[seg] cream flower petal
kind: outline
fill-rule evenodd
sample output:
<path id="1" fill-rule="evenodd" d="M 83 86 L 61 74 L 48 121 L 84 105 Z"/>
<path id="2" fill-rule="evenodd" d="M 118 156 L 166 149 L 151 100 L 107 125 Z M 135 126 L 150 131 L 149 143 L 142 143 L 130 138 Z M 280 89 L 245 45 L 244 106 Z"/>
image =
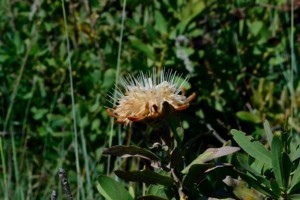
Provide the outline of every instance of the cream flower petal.
<path id="1" fill-rule="evenodd" d="M 183 86 L 186 82 L 185 79 L 181 85 L 179 85 L 177 76 L 176 72 L 169 71 L 165 72 L 164 69 L 161 73 L 159 77 L 157 77 L 155 69 L 152 74 L 145 74 L 141 73 L 137 78 L 130 76 L 126 79 L 122 79 L 122 84 L 125 90 L 123 94 L 119 88 L 116 92 L 118 96 L 116 100 L 116 106 L 110 109 L 107 109 L 107 113 L 111 116 L 117 119 L 117 123 L 128 125 L 136 121 L 145 121 L 161 117 L 165 115 L 164 110 L 165 101 L 176 110 L 179 111 L 188 108 L 189 104 L 195 97 L 195 92 L 187 98 L 184 94 Z"/>

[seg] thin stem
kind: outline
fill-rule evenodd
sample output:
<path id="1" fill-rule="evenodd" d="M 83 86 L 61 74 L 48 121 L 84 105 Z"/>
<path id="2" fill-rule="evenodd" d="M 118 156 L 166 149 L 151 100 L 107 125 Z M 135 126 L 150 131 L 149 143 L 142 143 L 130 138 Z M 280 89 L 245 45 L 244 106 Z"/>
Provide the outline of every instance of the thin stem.
<path id="1" fill-rule="evenodd" d="M 82 124 L 80 126 L 80 136 L 81 142 L 83 153 L 83 155 L 86 173 L 87 187 L 88 197 L 89 197 L 88 199 L 92 200 L 93 198 L 93 191 L 90 176 L 91 175 L 89 165 L 88 158 L 89 158 L 87 153 L 85 137 L 84 136 L 84 128 Z M 79 119 L 81 117 L 79 113 L 78 114 Z"/>
<path id="2" fill-rule="evenodd" d="M 295 57 L 294 42 L 294 0 L 292 0 L 291 3 L 291 23 L 290 41 L 291 57 L 291 81 L 290 79 L 291 85 L 291 105 L 291 115 L 293 119 L 294 113 L 295 111 L 296 113 L 296 108 L 297 108 L 295 100 L 294 87 L 294 74 L 297 73 L 297 69 Z"/>
<path id="3" fill-rule="evenodd" d="M 122 45 L 123 35 L 125 18 L 126 16 L 125 10 L 126 12 L 126 0 L 123 1 L 122 19 L 121 30 L 120 32 L 118 52 L 117 62 L 116 73 L 115 86 L 113 102 L 114 106 L 116 104 L 117 90 L 118 83 L 119 81 L 120 65 Z M 109 143 L 109 147 L 113 146 L 112 145 L 112 141 L 114 130 L 114 122 L 113 118 L 111 118 L 110 123 L 111 127 L 110 125 Z M 109 174 L 110 168 L 110 164 L 111 156 L 108 157 L 107 170 L 107 174 Z"/>
<path id="4" fill-rule="evenodd" d="M 31 40 L 28 46 L 23 60 L 22 63 L 19 74 L 16 80 L 12 94 L 11 99 L 8 110 L 6 116 L 4 127 L 3 133 L 4 132 L 5 132 L 7 128 L 8 122 L 10 118 L 11 113 L 15 100 L 19 87 L 20 83 L 28 58 L 30 52 L 33 44 L 33 41 Z M 35 38 L 36 32 L 34 27 L 32 31 L 33 35 L 33 38 Z"/>
<path id="5" fill-rule="evenodd" d="M 294 0 L 291 0 L 290 15 L 291 24 L 290 31 L 290 39 L 289 37 L 290 42 L 291 60 L 291 64 L 290 62 L 291 67 L 289 76 L 288 77 L 288 87 L 290 91 L 290 101 L 291 103 L 290 108 L 291 112 L 289 122 L 290 120 L 290 125 L 293 123 L 295 114 L 297 113 L 297 108 L 296 101 L 295 90 L 294 85 L 295 75 L 297 72 L 297 67 L 295 55 L 294 44 Z M 290 129 L 291 133 L 292 133 L 293 129 Z"/>
<path id="6" fill-rule="evenodd" d="M 188 198 L 187 197 L 185 193 L 184 195 L 182 183 L 178 176 L 176 174 L 173 168 L 171 168 L 171 173 L 174 180 L 176 184 L 178 191 L 179 197 L 180 195 L 180 200 L 184 200 Z"/>
<path id="7" fill-rule="evenodd" d="M 223 144 L 227 143 L 225 142 L 227 141 L 223 139 L 216 131 L 209 123 L 205 125 L 207 126 L 206 127 L 210 130 L 212 134 L 217 140 Z"/>
<path id="8" fill-rule="evenodd" d="M 59 172 L 59 170 L 63 163 L 66 159 L 67 154 L 70 148 L 71 148 L 71 144 L 66 148 L 64 145 L 64 139 L 63 139 L 59 146 L 59 160 L 57 160 L 55 170 L 54 169 L 51 173 L 50 180 L 49 178 L 48 183 L 46 189 L 44 190 L 44 194 L 41 199 L 46 199 L 48 198 L 48 194 L 52 191 L 52 189 L 55 179 L 56 176 Z"/>
<path id="9" fill-rule="evenodd" d="M 27 178 L 28 182 L 26 199 L 35 199 L 33 198 L 32 179 L 32 162 L 30 165 L 28 160 L 27 158 L 26 162 L 27 174 Z"/>
<path id="10" fill-rule="evenodd" d="M 33 44 L 35 42 L 32 40 L 30 40 L 29 44 L 28 44 L 26 52 L 23 60 L 22 61 L 21 67 L 17 78 L 15 83 L 11 98 L 10 102 L 6 116 L 4 126 L 3 132 L 6 132 L 9 120 L 10 120 L 11 113 L 15 100 L 19 87 L 21 79 L 23 75 L 24 71 L 28 58 L 30 52 Z M 1 136 L 0 138 L 0 149 L 1 159 L 3 170 L 3 175 L 5 191 L 5 199 L 7 199 L 8 198 L 9 190 L 7 182 L 7 177 L 6 172 L 7 172 L 5 159 L 3 151 L 3 142 Z M 36 32 L 36 31 L 35 27 L 33 27 L 31 32 L 33 36 L 32 38 L 35 38 Z M 14 170 L 18 170 L 16 167 Z M 13 165 L 17 166 L 16 164 Z M 18 174 L 18 172 L 15 173 Z"/>
<path id="11" fill-rule="evenodd" d="M 79 188 L 81 188 L 81 194 L 83 194 L 82 181 L 81 183 L 80 170 L 79 160 L 78 147 L 78 141 L 77 128 L 76 123 L 77 125 L 76 118 L 76 111 L 75 102 L 73 85 L 72 68 L 71 62 L 70 45 L 68 34 L 68 29 L 67 25 L 66 14 L 63 0 L 61 0 L 62 4 L 63 16 L 64 18 L 65 34 L 66 39 L 68 56 L 67 57 L 68 67 L 70 83 L 70 87 L 72 106 L 73 125 L 74 135 L 74 143 L 76 162 L 77 182 L 78 182 L 77 189 L 77 191 L 79 191 Z M 77 193 L 77 198 L 78 196 L 78 192 Z"/>
<path id="12" fill-rule="evenodd" d="M 8 189 L 7 180 L 7 176 L 6 172 L 7 172 L 6 168 L 6 164 L 4 155 L 3 150 L 3 145 L 2 138 L 0 135 L 0 151 L 1 159 L 3 175 L 4 187 L 4 199 L 7 200 L 8 200 Z"/>
<path id="13" fill-rule="evenodd" d="M 11 135 L 11 141 L 13 157 L 13 161 L 14 171 L 16 173 L 14 173 L 16 181 L 16 185 L 17 191 L 16 189 L 16 194 L 20 196 L 17 197 L 23 200 L 24 199 L 23 194 L 22 187 L 20 185 L 20 179 L 18 166 L 19 166 L 18 164 L 16 150 L 14 134 L 13 132 Z"/>

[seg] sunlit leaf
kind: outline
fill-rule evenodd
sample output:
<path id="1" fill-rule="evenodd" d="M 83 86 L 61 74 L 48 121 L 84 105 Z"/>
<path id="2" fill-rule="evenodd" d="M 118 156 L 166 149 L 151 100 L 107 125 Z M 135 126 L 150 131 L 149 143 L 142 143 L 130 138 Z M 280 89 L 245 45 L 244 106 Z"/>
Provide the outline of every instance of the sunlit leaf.
<path id="1" fill-rule="evenodd" d="M 246 111 L 240 111 L 236 113 L 236 116 L 242 120 L 245 121 L 255 123 L 261 123 L 261 119 L 260 116 L 256 115 Z"/>
<path id="2" fill-rule="evenodd" d="M 255 36 L 259 33 L 263 26 L 263 22 L 261 21 L 255 21 L 251 23 L 249 23 L 249 29 L 254 36 Z"/>
<path id="3" fill-rule="evenodd" d="M 152 48 L 146 44 L 141 41 L 142 40 L 135 39 L 131 39 L 130 41 L 132 46 L 137 49 L 144 53 L 145 53 L 145 55 L 149 58 L 153 60 L 156 60 L 156 56 Z"/>
<path id="4" fill-rule="evenodd" d="M 296 151 L 292 152 L 291 151 L 290 157 L 292 162 L 293 162 L 300 158 L 300 149 L 299 147 Z"/>
<path id="5" fill-rule="evenodd" d="M 155 26 L 156 30 L 162 34 L 168 33 L 167 32 L 168 25 L 165 19 L 162 14 L 158 11 L 156 10 L 154 14 L 155 22 Z"/>
<path id="6" fill-rule="evenodd" d="M 239 199 L 256 200 L 263 198 L 258 194 L 258 192 L 252 189 L 249 189 L 246 182 L 239 180 L 233 178 L 229 176 L 227 176 L 223 181 L 225 184 L 233 188 L 233 192 L 237 198 L 238 197 Z"/>
<path id="7" fill-rule="evenodd" d="M 251 142 L 251 137 L 247 136 L 246 136 L 244 132 L 233 129 L 232 131 L 231 129 L 231 134 L 232 134 L 234 139 L 244 151 L 245 151 L 251 156 L 254 158 L 259 160 L 265 163 L 269 166 L 271 166 L 272 165 L 271 152 L 266 149 L 262 144 L 256 141 Z"/>
<path id="8" fill-rule="evenodd" d="M 99 180 L 97 186 L 98 192 L 106 198 L 104 199 L 111 200 L 115 200 L 119 199 L 126 200 L 133 200 L 129 193 L 124 187 L 121 183 L 116 181 L 111 178 L 104 175 L 100 175 Z"/>
<path id="9" fill-rule="evenodd" d="M 182 171 L 183 175 L 184 174 L 188 173 L 189 170 L 193 165 L 198 164 L 202 164 L 208 161 L 234 153 L 240 150 L 240 148 L 238 147 L 222 147 L 220 148 L 210 148 L 205 151 L 205 152 L 200 155 L 185 168 Z"/>
<path id="10" fill-rule="evenodd" d="M 266 137 L 268 141 L 269 145 L 271 145 L 272 144 L 273 134 L 270 127 L 269 123 L 266 119 L 264 123 L 264 128 L 266 135 Z"/>

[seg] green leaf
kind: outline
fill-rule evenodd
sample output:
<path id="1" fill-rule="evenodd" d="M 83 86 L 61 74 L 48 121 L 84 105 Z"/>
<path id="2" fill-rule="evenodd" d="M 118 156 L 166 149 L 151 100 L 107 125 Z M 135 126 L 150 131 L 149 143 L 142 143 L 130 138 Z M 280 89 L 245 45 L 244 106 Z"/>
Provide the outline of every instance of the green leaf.
<path id="1" fill-rule="evenodd" d="M 149 38 L 152 42 L 157 42 L 158 38 L 157 40 L 157 33 L 154 29 L 152 25 L 149 24 L 146 26 L 147 34 Z"/>
<path id="2" fill-rule="evenodd" d="M 97 93 L 95 103 L 89 106 L 89 111 L 92 112 L 97 112 L 97 111 L 99 108 L 100 107 L 99 102 L 100 95 L 98 94 Z"/>
<path id="3" fill-rule="evenodd" d="M 160 159 L 154 154 L 150 151 L 146 150 L 146 149 L 134 146 L 126 146 L 118 145 L 110 148 L 106 148 L 103 150 L 103 154 L 105 155 L 109 155 L 125 157 L 139 157 L 153 161 L 159 161 Z"/>
<path id="4" fill-rule="evenodd" d="M 107 70 L 106 70 L 104 74 L 104 78 L 103 82 L 101 86 L 103 89 L 107 90 L 113 87 L 113 86 L 115 82 L 116 73 L 115 69 L 109 69 Z"/>
<path id="5" fill-rule="evenodd" d="M 51 125 L 52 129 L 54 127 L 58 127 L 66 125 L 71 123 L 71 122 L 70 118 L 66 117 L 67 116 L 52 114 L 48 114 L 47 117 L 50 122 L 51 120 Z"/>
<path id="6" fill-rule="evenodd" d="M 280 187 L 282 187 L 284 186 L 283 175 L 282 151 L 283 149 L 282 143 L 279 135 L 274 135 L 272 142 L 271 150 L 272 158 L 272 164 L 275 177 Z"/>
<path id="7" fill-rule="evenodd" d="M 111 178 L 104 175 L 100 175 L 99 180 L 97 187 L 98 190 L 100 194 L 104 196 L 106 200 L 116 200 L 120 199 L 125 200 L 133 200 L 129 193 L 123 186 L 121 183 L 116 181 Z"/>
<path id="8" fill-rule="evenodd" d="M 168 33 L 167 32 L 167 30 L 168 24 L 163 16 L 160 12 L 156 10 L 154 14 L 155 24 L 155 29 L 162 34 Z"/>
<path id="9" fill-rule="evenodd" d="M 139 182 L 143 182 L 149 184 L 158 184 L 166 186 L 170 186 L 170 185 L 174 184 L 174 180 L 171 178 L 167 176 L 162 175 L 146 169 L 147 170 L 137 171 L 128 171 L 116 170 L 115 173 L 117 176 L 127 181 Z"/>
<path id="10" fill-rule="evenodd" d="M 272 144 L 273 134 L 270 127 L 269 123 L 266 119 L 264 123 L 264 128 L 266 135 L 266 137 L 268 141 L 269 145 L 271 145 Z"/>
<path id="11" fill-rule="evenodd" d="M 281 189 L 280 189 L 278 184 L 276 180 L 275 179 L 271 179 L 273 180 L 270 180 L 270 184 L 272 184 L 270 186 L 273 192 L 279 196 L 281 193 Z"/>
<path id="12" fill-rule="evenodd" d="M 146 194 L 149 195 L 153 195 L 158 196 L 162 198 L 167 198 L 165 191 L 165 186 L 152 184 L 148 186 L 148 189 Z"/>
<path id="13" fill-rule="evenodd" d="M 91 124 L 91 130 L 95 130 L 95 131 L 99 132 L 100 123 L 101 121 L 97 118 L 93 120 Z"/>
<path id="14" fill-rule="evenodd" d="M 34 113 L 33 118 L 36 120 L 40 120 L 49 112 L 48 109 L 45 108 L 37 109 L 34 107 L 31 109 L 32 110 L 30 111 Z"/>
<path id="15" fill-rule="evenodd" d="M 139 200 L 168 200 L 166 198 L 158 197 L 160 196 L 150 195 L 144 195 L 146 196 L 141 196 L 136 199 Z"/>
<path id="16" fill-rule="evenodd" d="M 299 194 L 300 192 L 300 182 L 299 182 L 297 183 L 293 186 L 293 187 L 288 190 L 289 192 L 289 194 Z"/>
<path id="17" fill-rule="evenodd" d="M 255 36 L 259 33 L 263 26 L 263 22 L 261 21 L 255 21 L 251 23 L 249 23 L 249 29 L 251 33 Z"/>
<path id="18" fill-rule="evenodd" d="M 282 157 L 282 166 L 283 172 L 282 170 L 283 174 L 282 172 L 283 178 L 283 186 L 286 188 L 288 188 L 289 184 L 290 174 L 292 166 L 291 160 L 290 159 L 287 153 L 285 152 L 283 152 Z"/>
<path id="19" fill-rule="evenodd" d="M 136 39 L 132 39 L 131 37 L 131 45 L 135 48 L 139 50 L 144 53 L 145 53 L 146 56 L 152 60 L 156 60 L 156 57 L 153 49 L 149 46 L 145 44 L 140 40 Z"/>
<path id="20" fill-rule="evenodd" d="M 9 60 L 9 55 L 0 55 L 0 62 L 2 63 L 6 61 L 8 58 Z"/>
<path id="21" fill-rule="evenodd" d="M 233 177 L 227 176 L 223 181 L 225 184 L 231 187 L 233 187 L 233 192 L 237 198 L 238 197 L 239 199 L 243 199 L 256 200 L 261 198 L 258 193 L 258 192 L 252 189 L 249 189 L 246 183 L 246 182 L 239 180 L 231 178 Z"/>
<path id="22" fill-rule="evenodd" d="M 271 152 L 266 149 L 262 144 L 256 141 L 252 142 L 251 141 L 250 142 L 251 138 L 246 136 L 244 132 L 233 129 L 232 128 L 231 133 L 235 141 L 239 144 L 240 147 L 252 157 L 261 161 L 269 166 L 271 166 L 272 165 Z"/>
<path id="23" fill-rule="evenodd" d="M 292 194 L 294 195 L 289 195 L 289 199 L 294 200 L 299 200 L 300 198 L 300 194 Z"/>
<path id="24" fill-rule="evenodd" d="M 222 147 L 220 148 L 210 148 L 205 151 L 205 152 L 200 155 L 186 167 L 182 170 L 183 175 L 184 174 L 187 174 L 192 166 L 196 164 L 202 164 L 208 161 L 221 157 L 234 153 L 240 150 L 240 148 L 236 147 Z"/>
<path id="25" fill-rule="evenodd" d="M 243 169 L 247 170 L 247 172 L 253 176 L 256 180 L 267 187 L 271 187 L 269 180 L 266 179 L 261 175 L 256 170 L 249 166 L 247 161 L 243 159 L 240 158 L 242 157 L 237 157 L 237 159 L 240 165 Z"/>
<path id="26" fill-rule="evenodd" d="M 270 65 L 279 65 L 285 62 L 286 60 L 286 58 L 282 56 L 278 55 L 275 56 L 271 58 L 270 59 L 269 61 Z"/>
<path id="27" fill-rule="evenodd" d="M 186 4 L 185 8 L 184 6 L 183 8 L 179 14 L 181 17 L 181 21 L 176 27 L 179 32 L 179 33 L 183 33 L 187 28 L 190 23 L 196 18 L 200 15 L 202 14 L 202 12 L 206 7 L 205 3 L 202 1 L 198 1 L 198 2 Z"/>
<path id="28" fill-rule="evenodd" d="M 255 189 L 261 193 L 269 197 L 273 197 L 273 198 L 277 199 L 278 195 L 272 192 L 269 187 L 264 186 L 263 184 L 254 177 L 248 175 L 242 172 L 238 171 L 237 171 L 241 178 L 249 184 L 249 186 L 253 187 Z"/>
<path id="29" fill-rule="evenodd" d="M 290 157 L 292 162 L 293 162 L 300 158 L 300 148 L 297 149 L 297 150 L 291 153 Z"/>
<path id="30" fill-rule="evenodd" d="M 255 123 L 258 124 L 256 123 L 261 123 L 261 117 L 252 113 L 245 111 L 240 111 L 236 113 L 236 116 L 240 119 L 244 121 Z"/>
<path id="31" fill-rule="evenodd" d="M 300 183 L 300 164 L 298 163 L 297 167 L 294 172 L 292 177 L 290 187 L 289 192 L 294 191 L 296 189 L 296 185 Z"/>
<path id="32" fill-rule="evenodd" d="M 260 172 L 264 169 L 265 163 L 259 160 L 255 159 L 251 164 L 251 166 L 250 164 L 251 168 L 253 168 L 256 172 Z"/>

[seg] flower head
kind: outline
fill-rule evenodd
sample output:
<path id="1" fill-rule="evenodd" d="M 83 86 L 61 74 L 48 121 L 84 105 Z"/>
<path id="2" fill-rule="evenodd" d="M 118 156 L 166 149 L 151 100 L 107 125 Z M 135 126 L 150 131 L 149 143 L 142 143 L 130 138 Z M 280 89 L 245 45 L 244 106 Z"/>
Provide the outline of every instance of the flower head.
<path id="1" fill-rule="evenodd" d="M 165 115 L 165 110 L 166 102 L 170 106 L 175 110 L 179 111 L 188 108 L 189 104 L 195 97 L 195 93 L 188 97 L 185 96 L 183 87 L 186 82 L 186 78 L 180 85 L 176 72 L 169 71 L 165 72 L 164 69 L 158 77 L 156 74 L 155 69 L 152 74 L 146 74 L 141 73 L 137 78 L 130 76 L 127 78 L 123 78 L 121 82 L 125 90 L 124 94 L 119 88 L 116 92 L 117 95 L 116 104 L 113 108 L 107 109 L 107 113 L 111 116 L 116 118 L 118 120 L 115 122 L 127 125 L 137 121 L 145 121 L 161 117 Z"/>

